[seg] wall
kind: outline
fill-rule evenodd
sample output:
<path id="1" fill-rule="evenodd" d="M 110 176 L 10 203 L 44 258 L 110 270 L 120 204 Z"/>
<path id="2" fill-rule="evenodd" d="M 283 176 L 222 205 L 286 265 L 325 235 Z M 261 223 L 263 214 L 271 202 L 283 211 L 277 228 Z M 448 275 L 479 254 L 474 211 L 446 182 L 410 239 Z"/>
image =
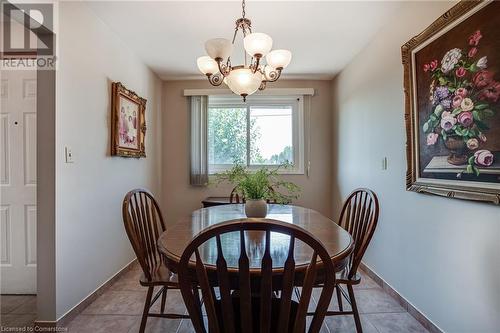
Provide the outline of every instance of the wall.
<path id="1" fill-rule="evenodd" d="M 500 325 L 500 230 L 500 208 L 492 205 L 455 200 L 405 191 L 405 174 L 406 170 L 403 79 L 400 51 L 401 46 L 451 7 L 454 3 L 440 2 L 406 2 L 371 42 L 338 76 L 332 85 L 334 103 L 333 130 L 333 185 L 333 205 L 338 208 L 341 204 L 340 198 L 346 196 L 354 187 L 363 186 L 371 188 L 379 195 L 381 206 L 380 223 L 363 261 L 376 272 L 445 332 L 498 332 Z M 388 170 L 381 171 L 381 161 L 385 155 L 388 159 Z"/>
<path id="2" fill-rule="evenodd" d="M 157 76 L 139 60 L 117 36 L 82 2 L 61 2 L 59 21 L 59 66 L 57 71 L 56 152 L 56 281 L 57 318 L 62 316 L 127 264 L 135 258 L 124 230 L 121 214 L 121 205 L 125 193 L 132 188 L 145 187 L 160 195 L 160 174 L 161 152 L 160 148 L 161 82 Z M 148 157 L 144 159 L 110 157 L 110 97 L 112 81 L 120 81 L 127 87 L 147 99 L 147 118 L 146 153 Z M 71 146 L 76 162 L 72 164 L 64 163 L 64 146 Z"/>
<path id="3" fill-rule="evenodd" d="M 207 81 L 168 81 L 163 83 L 163 100 L 164 110 L 162 128 L 163 156 L 163 205 L 164 213 L 167 223 L 173 223 L 180 218 L 201 207 L 201 201 L 208 196 L 228 196 L 231 190 L 231 186 L 209 187 L 194 187 L 189 185 L 189 120 L 188 99 L 183 96 L 183 89 L 213 88 Z M 312 117 L 311 130 L 311 167 L 310 176 L 300 175 L 294 175 L 286 176 L 285 179 L 293 181 L 302 188 L 301 198 L 295 201 L 296 204 L 311 208 L 329 216 L 331 212 L 331 162 L 331 94 L 329 81 L 297 81 L 278 81 L 268 86 L 275 88 L 293 87 L 298 88 L 315 88 L 315 93 L 311 101 Z M 308 144 L 305 143 L 306 157 Z"/>

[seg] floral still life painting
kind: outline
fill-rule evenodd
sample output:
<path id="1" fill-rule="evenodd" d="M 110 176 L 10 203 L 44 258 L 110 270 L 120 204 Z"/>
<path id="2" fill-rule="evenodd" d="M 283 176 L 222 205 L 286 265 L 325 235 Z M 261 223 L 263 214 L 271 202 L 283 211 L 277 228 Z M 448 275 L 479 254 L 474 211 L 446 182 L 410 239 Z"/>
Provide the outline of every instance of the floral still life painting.
<path id="1" fill-rule="evenodd" d="M 114 82 L 112 86 L 112 145 L 111 149 L 112 155 L 127 157 L 145 157 L 144 140 L 145 132 L 146 128 L 145 123 L 145 110 L 146 100 L 140 97 L 135 93 L 127 89 L 119 82 Z"/>
<path id="2" fill-rule="evenodd" d="M 403 63 L 405 67 L 405 78 L 407 133 L 408 139 L 407 149 L 408 167 L 407 188 L 412 190 L 459 198 L 492 202 L 498 204 L 500 199 L 500 41 L 498 37 L 500 33 L 500 2 L 461 2 L 422 33 L 403 46 Z"/>

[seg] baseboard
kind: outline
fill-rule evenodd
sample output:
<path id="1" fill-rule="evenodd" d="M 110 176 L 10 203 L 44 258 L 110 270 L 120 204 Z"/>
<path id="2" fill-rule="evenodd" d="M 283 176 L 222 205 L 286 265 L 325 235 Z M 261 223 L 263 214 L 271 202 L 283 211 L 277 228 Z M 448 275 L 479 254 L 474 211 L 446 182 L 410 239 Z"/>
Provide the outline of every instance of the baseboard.
<path id="1" fill-rule="evenodd" d="M 48 328 L 62 327 L 67 327 L 69 323 L 89 305 L 93 302 L 108 289 L 115 282 L 131 269 L 133 265 L 137 259 L 134 259 L 95 290 L 83 300 L 67 312 L 56 321 L 35 321 L 34 325 L 39 327 Z"/>
<path id="2" fill-rule="evenodd" d="M 444 331 L 442 330 L 414 306 L 401 295 L 390 285 L 376 273 L 372 269 L 362 262 L 359 267 L 365 273 L 373 280 L 386 292 L 395 299 L 396 299 L 401 306 L 413 317 L 426 328 L 429 332 L 434 333 L 443 333 Z"/>

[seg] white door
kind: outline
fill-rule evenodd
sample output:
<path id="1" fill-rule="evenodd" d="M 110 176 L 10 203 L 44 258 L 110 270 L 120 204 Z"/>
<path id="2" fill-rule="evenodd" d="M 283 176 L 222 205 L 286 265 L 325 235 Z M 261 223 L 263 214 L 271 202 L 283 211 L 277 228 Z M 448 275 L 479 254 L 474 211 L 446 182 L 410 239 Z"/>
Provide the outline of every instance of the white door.
<path id="1" fill-rule="evenodd" d="M 36 168 L 36 71 L 16 70 L 14 71 L 2 71 L 1 76 L 0 142 L 0 213 L 1 231 L 0 235 L 1 279 L 1 294 L 36 294 Z"/>

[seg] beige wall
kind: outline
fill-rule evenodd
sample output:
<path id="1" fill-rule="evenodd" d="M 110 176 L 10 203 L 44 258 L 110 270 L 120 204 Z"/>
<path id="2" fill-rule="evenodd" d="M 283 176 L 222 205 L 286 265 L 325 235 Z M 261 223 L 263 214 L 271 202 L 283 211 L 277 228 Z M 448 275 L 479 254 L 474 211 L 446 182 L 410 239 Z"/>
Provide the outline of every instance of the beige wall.
<path id="1" fill-rule="evenodd" d="M 213 88 L 205 81 L 168 81 L 163 83 L 162 145 L 163 149 L 162 163 L 163 175 L 162 185 L 164 214 L 168 223 L 172 223 L 201 206 L 201 200 L 208 196 L 228 196 L 232 187 L 193 187 L 189 185 L 189 119 L 188 100 L 183 95 L 183 90 L 193 88 Z M 315 209 L 327 216 L 331 216 L 331 153 L 332 149 L 331 136 L 331 93 L 329 81 L 297 81 L 293 80 L 277 82 L 271 87 L 315 88 L 315 94 L 311 101 L 311 148 L 311 167 L 310 176 L 300 175 L 290 175 L 285 178 L 298 184 L 302 189 L 301 198 L 294 202 L 299 205 Z M 308 136 L 306 123 L 306 141 Z M 307 155 L 307 141 L 305 145 Z"/>
<path id="2" fill-rule="evenodd" d="M 363 51 L 341 72 L 332 87 L 335 101 L 333 122 L 334 148 L 334 206 L 340 207 L 340 199 L 357 186 L 371 187 L 379 195 L 381 207 L 380 221 L 371 244 L 364 258 L 365 262 L 415 306 L 446 332 L 499 332 L 500 321 L 500 208 L 492 205 L 456 200 L 405 191 L 405 174 L 406 170 L 403 77 L 400 48 L 403 44 L 430 24 L 452 6 L 451 2 L 437 1 L 433 2 L 405 2 L 401 8 Z M 381 170 L 382 157 L 388 157 L 388 171 Z"/>
<path id="3" fill-rule="evenodd" d="M 159 138 L 161 109 L 161 81 L 83 2 L 60 2 L 59 7 L 60 30 L 58 47 L 59 51 L 57 76 L 56 129 L 56 281 L 57 315 L 58 319 L 135 258 L 123 225 L 121 210 L 122 201 L 126 192 L 135 187 L 146 187 L 159 194 L 161 177 L 161 142 Z M 110 156 L 110 106 L 112 81 L 120 81 L 127 87 L 147 99 L 146 121 L 147 131 L 145 140 L 147 158 L 136 159 Z M 75 162 L 69 165 L 64 162 L 64 146 L 72 147 Z"/>

